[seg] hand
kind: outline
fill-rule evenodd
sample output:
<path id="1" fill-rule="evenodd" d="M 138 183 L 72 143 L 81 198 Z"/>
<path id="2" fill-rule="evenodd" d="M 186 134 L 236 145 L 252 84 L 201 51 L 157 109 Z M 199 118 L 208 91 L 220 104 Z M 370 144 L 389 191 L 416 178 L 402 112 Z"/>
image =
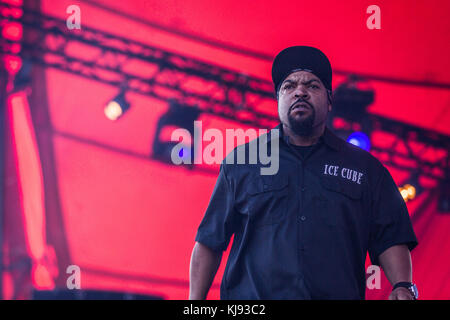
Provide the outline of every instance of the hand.
<path id="1" fill-rule="evenodd" d="M 414 300 L 414 298 L 412 294 L 408 289 L 403 287 L 399 287 L 391 292 L 388 299 L 391 300 Z"/>

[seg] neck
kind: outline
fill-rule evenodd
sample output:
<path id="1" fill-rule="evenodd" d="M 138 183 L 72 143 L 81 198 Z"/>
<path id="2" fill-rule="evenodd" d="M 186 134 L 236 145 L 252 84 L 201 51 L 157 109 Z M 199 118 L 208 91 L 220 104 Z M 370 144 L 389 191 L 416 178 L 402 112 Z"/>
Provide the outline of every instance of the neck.
<path id="1" fill-rule="evenodd" d="M 288 136 L 289 136 L 290 140 L 289 141 L 293 144 L 299 146 L 308 146 L 313 145 L 318 142 L 320 138 L 324 133 L 325 129 L 325 125 L 319 126 L 315 128 L 314 127 L 313 133 L 309 136 L 300 136 L 294 133 L 290 128 L 283 124 L 282 126 L 283 128 L 283 133 Z"/>

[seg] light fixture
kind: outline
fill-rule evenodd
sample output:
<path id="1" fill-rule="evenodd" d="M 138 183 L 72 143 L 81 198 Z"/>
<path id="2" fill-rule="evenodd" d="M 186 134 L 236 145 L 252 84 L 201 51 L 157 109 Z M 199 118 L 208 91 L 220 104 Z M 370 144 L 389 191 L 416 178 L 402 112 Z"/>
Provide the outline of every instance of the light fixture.
<path id="1" fill-rule="evenodd" d="M 370 140 L 368 136 L 365 133 L 361 132 L 354 132 L 348 136 L 347 141 L 348 142 L 358 147 L 367 151 L 370 151 Z"/>
<path id="2" fill-rule="evenodd" d="M 327 121 L 327 126 L 334 129 L 334 133 L 342 139 L 369 152 L 371 146 L 370 141 L 370 137 L 373 131 L 371 118 L 367 110 L 370 105 L 374 102 L 375 96 L 375 91 L 368 82 L 351 74 L 343 83 L 339 84 L 333 92 L 332 103 L 333 107 L 330 112 Z M 340 123 L 339 127 L 334 125 Z"/>
<path id="3" fill-rule="evenodd" d="M 414 199 L 416 195 L 416 189 L 413 185 L 409 184 L 405 184 L 404 186 L 399 188 L 399 190 L 405 202 L 409 201 Z"/>
<path id="4" fill-rule="evenodd" d="M 155 133 L 152 148 L 152 157 L 163 162 L 173 164 L 172 157 L 172 151 L 175 146 L 179 145 L 178 142 L 168 141 L 164 141 L 161 136 L 164 128 L 176 127 L 185 129 L 190 133 L 191 137 L 194 136 L 194 121 L 197 120 L 201 113 L 201 110 L 194 106 L 184 104 L 172 98 L 169 102 L 169 107 L 166 113 L 161 116 L 157 124 L 156 132 Z M 192 157 L 195 153 L 194 146 L 194 142 L 192 141 L 191 145 L 184 145 L 178 152 L 178 156 L 180 160 L 191 159 L 188 162 L 192 163 Z"/>
<path id="5" fill-rule="evenodd" d="M 399 190 L 405 202 L 412 200 L 417 196 L 421 194 L 424 190 L 419 180 L 419 172 L 413 172 L 410 177 L 407 181 L 403 186 L 399 187 Z"/>
<path id="6" fill-rule="evenodd" d="M 110 120 L 115 121 L 121 117 L 130 107 L 130 104 L 126 101 L 125 96 L 125 91 L 121 91 L 118 95 L 105 106 L 104 111 L 105 116 Z"/>
<path id="7" fill-rule="evenodd" d="M 354 76 L 350 76 L 334 90 L 333 94 L 332 103 L 333 107 L 331 113 L 331 117 L 341 117 L 353 122 L 361 122 L 361 119 L 367 116 L 367 108 L 374 102 L 375 96 L 375 91 L 371 88 L 369 84 L 361 79 L 359 79 Z"/>

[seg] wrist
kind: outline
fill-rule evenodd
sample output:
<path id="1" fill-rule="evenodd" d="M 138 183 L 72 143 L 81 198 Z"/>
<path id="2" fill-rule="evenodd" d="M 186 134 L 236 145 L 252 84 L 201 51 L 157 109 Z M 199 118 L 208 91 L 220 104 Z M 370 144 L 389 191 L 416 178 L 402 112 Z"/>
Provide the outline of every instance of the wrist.
<path id="1" fill-rule="evenodd" d="M 403 288 L 407 290 L 412 297 L 416 300 L 418 299 L 418 292 L 417 287 L 414 283 L 410 282 L 396 282 L 398 283 L 394 284 L 392 291 L 393 291 L 399 288 Z"/>

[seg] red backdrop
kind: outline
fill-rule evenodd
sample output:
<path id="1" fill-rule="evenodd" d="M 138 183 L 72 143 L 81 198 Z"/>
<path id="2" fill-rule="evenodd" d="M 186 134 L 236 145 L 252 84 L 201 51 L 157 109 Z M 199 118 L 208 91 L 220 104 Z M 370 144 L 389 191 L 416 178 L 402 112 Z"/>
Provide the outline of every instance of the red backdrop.
<path id="1" fill-rule="evenodd" d="M 56 287 L 66 287 L 66 267 L 73 264 L 81 267 L 81 284 L 83 289 L 103 289 L 160 295 L 168 299 L 186 299 L 188 294 L 189 261 L 196 231 L 207 206 L 217 176 L 158 163 L 149 158 L 156 123 L 167 108 L 167 103 L 136 94 L 126 94 L 132 107 L 119 122 L 110 122 L 103 114 L 104 104 L 118 93 L 117 88 L 51 69 L 35 68 L 33 93 L 30 97 L 32 124 L 18 114 L 16 123 L 10 118 L 10 131 L 30 133 L 10 146 L 10 157 L 21 156 L 19 150 L 34 138 L 39 148 L 34 159 L 42 165 L 41 169 L 30 163 L 23 170 L 35 169 L 32 177 L 22 183 L 39 184 L 42 188 L 25 189 L 33 201 L 44 195 L 46 237 L 42 241 L 42 233 L 31 240 L 49 242 L 44 263 L 56 281 Z M 256 4 L 252 1 L 109 1 L 77 1 L 81 9 L 82 25 L 89 26 L 270 80 L 271 62 L 239 54 L 155 28 L 143 21 L 150 21 L 193 35 L 261 52 L 272 56 L 285 47 L 297 44 L 317 46 L 329 56 L 334 69 L 404 79 L 450 83 L 449 68 L 450 45 L 448 39 L 450 24 L 446 16 L 450 9 L 449 1 L 377 1 L 381 11 L 381 30 L 368 30 L 366 26 L 366 8 L 373 3 L 369 1 L 267 1 Z M 414 277 L 424 299 L 450 299 L 450 240 L 447 231 L 450 226 L 450 215 L 439 214 L 436 209 L 436 186 L 430 184 L 431 191 L 427 191 L 408 204 L 420 245 L 413 251 Z M 449 90 L 372 81 L 376 96 L 371 112 L 450 135 Z M 75 2 L 71 0 L 43 0 L 41 8 L 46 13 L 66 19 L 66 8 Z M 209 116 L 202 116 L 204 127 L 235 128 L 237 124 Z M 386 298 L 391 288 L 384 278 L 381 290 L 367 290 L 368 299 Z M 225 257 L 208 298 L 219 298 L 219 285 L 226 261 Z M 10 210 L 24 211 L 14 201 L 18 188 L 16 182 L 6 198 Z M 10 181 L 20 181 L 21 166 L 17 163 L 16 170 L 6 170 Z M 408 177 L 407 173 L 389 168 L 394 178 L 399 184 Z M 52 287 L 52 283 L 41 274 L 34 284 Z M 28 240 L 19 231 L 8 233 L 12 237 Z M 334 87 L 344 79 L 335 75 Z M 273 113 L 276 108 L 275 100 L 267 111 Z M 84 48 L 74 48 L 82 57 Z M 22 204 L 28 200 L 23 195 L 19 196 Z M 56 259 L 52 254 L 51 246 L 55 249 Z"/>

